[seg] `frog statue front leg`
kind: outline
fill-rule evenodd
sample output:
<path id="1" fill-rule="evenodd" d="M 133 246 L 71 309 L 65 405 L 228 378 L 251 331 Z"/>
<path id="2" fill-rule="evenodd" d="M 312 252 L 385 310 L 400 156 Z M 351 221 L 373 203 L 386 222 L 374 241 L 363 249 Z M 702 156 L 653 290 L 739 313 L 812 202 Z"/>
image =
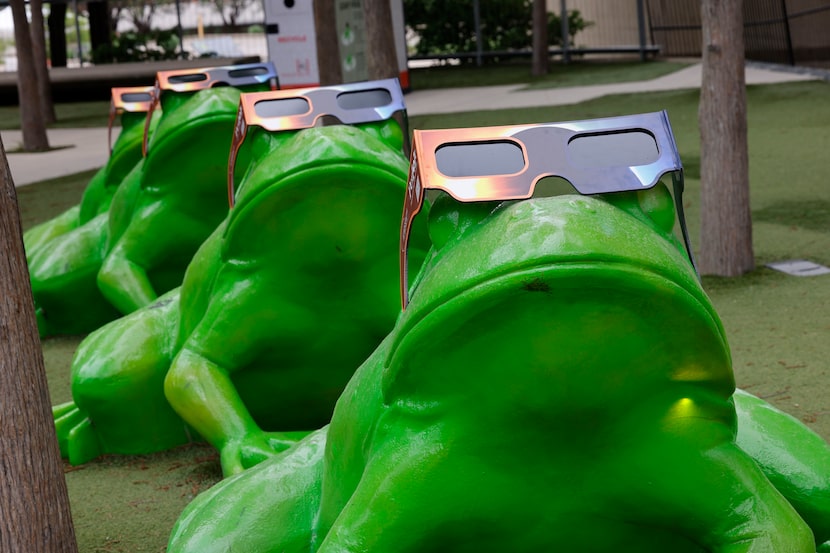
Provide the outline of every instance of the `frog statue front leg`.
<path id="1" fill-rule="evenodd" d="M 354 375 L 338 401 L 330 424 L 269 461 L 224 481 L 195 499 L 175 524 L 168 553 L 210 553 L 240 549 L 249 553 L 297 551 L 366 553 L 430 551 L 571 551 L 812 553 L 829 534 L 830 448 L 820 439 L 802 443 L 809 430 L 758 400 L 735 392 L 728 345 L 720 321 L 679 244 L 671 238 L 673 201 L 661 184 L 648 191 L 588 197 L 564 196 L 488 205 L 462 205 L 442 196 L 429 212 L 433 250 L 414 285 L 410 302 L 392 331 Z M 792 477 L 793 459 L 816 470 L 817 478 Z M 775 434 L 763 444 L 747 435 L 755 424 L 754 432 Z"/>
<path id="2" fill-rule="evenodd" d="M 120 313 L 105 299 L 96 283 L 96 277 L 107 250 L 109 234 L 109 208 L 119 190 L 135 188 L 139 183 L 142 169 L 141 152 L 145 118 L 143 113 L 125 113 L 122 117 L 122 130 L 106 166 L 97 172 L 86 188 L 80 203 L 57 217 L 27 231 L 24 238 L 40 336 L 48 336 L 62 334 L 85 334 L 118 317 Z M 151 120 L 150 135 L 154 129 L 160 117 L 154 116 Z"/>
<path id="3" fill-rule="evenodd" d="M 198 91 L 162 116 L 145 159 L 139 185 L 130 195 L 119 194 L 119 203 L 111 208 L 107 251 L 95 279 L 104 297 L 123 314 L 131 313 L 155 300 L 158 295 L 180 285 L 187 265 L 198 248 L 224 218 L 228 209 L 225 191 L 228 143 L 221 138 L 229 136 L 233 127 L 240 91 L 232 86 Z"/>
<path id="4" fill-rule="evenodd" d="M 148 393 L 148 390 L 161 390 L 175 347 L 181 290 L 175 289 L 136 313 L 116 320 L 93 332 L 82 341 L 72 361 L 71 373 L 73 401 L 54 407 L 53 412 L 61 454 L 76 466 L 105 453 L 135 454 L 164 450 L 199 438 L 178 416 L 160 393 Z"/>
<path id="5" fill-rule="evenodd" d="M 399 149 L 386 146 L 372 133 L 353 127 L 339 126 L 305 130 L 280 145 L 279 153 L 249 174 L 223 232 L 221 249 L 223 261 L 211 279 L 210 294 L 193 295 L 194 308 L 187 308 L 189 332 L 171 365 L 165 384 L 166 397 L 183 418 L 219 449 L 225 475 L 239 473 L 294 442 L 294 435 L 273 434 L 268 431 L 290 429 L 307 432 L 328 422 L 335 401 L 356 367 L 365 359 L 393 325 L 398 306 L 396 278 L 398 267 L 395 232 L 405 180 L 406 161 Z M 415 267 L 420 265 L 426 235 L 424 225 L 416 233 Z"/>

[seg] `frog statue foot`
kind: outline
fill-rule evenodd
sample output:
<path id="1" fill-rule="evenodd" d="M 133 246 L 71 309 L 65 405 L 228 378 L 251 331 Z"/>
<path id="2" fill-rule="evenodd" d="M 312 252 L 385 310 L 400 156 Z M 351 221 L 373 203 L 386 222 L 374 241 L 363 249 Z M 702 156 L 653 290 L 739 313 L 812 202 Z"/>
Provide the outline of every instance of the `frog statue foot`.
<path id="1" fill-rule="evenodd" d="M 725 332 L 681 242 L 673 237 L 676 205 L 667 188 L 656 180 L 618 191 L 606 188 L 591 196 L 571 194 L 518 201 L 460 203 L 446 195 L 437 197 L 428 216 L 433 247 L 412 287 L 402 286 L 405 308 L 390 334 L 357 370 L 338 400 L 330 424 L 279 455 L 223 482 L 195 499 L 176 522 L 167 553 L 271 552 L 366 553 L 533 551 L 720 553 L 811 553 L 830 536 L 830 447 L 801 424 L 753 397 L 736 392 Z M 569 167 L 549 144 L 532 143 L 516 158 L 544 175 Z M 507 143 L 512 131 L 534 133 L 532 127 L 486 129 L 485 151 Z M 619 139 L 621 122 L 614 118 L 585 124 L 594 137 L 606 122 Z M 552 124 L 537 130 L 547 142 L 559 140 L 564 130 Z M 468 134 L 448 141 L 468 148 L 476 138 Z M 422 194 L 411 177 L 406 204 Z M 644 179 L 649 167 L 640 160 L 636 173 Z M 413 158 L 433 170 L 435 158 Z M 401 251 L 405 252 L 407 212 L 405 208 Z M 521 164 L 501 173 L 518 176 Z M 659 129 L 644 127 L 660 142 Z M 459 190 L 474 180 L 458 178 Z M 673 145 L 660 141 L 665 156 Z M 470 176 L 458 170 L 443 175 Z"/>
<path id="2" fill-rule="evenodd" d="M 89 418 L 72 402 L 68 402 L 53 407 L 53 414 L 61 456 L 74 465 L 82 464 L 102 454 L 99 441 Z"/>
<path id="3" fill-rule="evenodd" d="M 73 465 L 82 464 L 104 453 L 139 454 L 162 450 L 200 439 L 178 416 L 160 394 L 145 393 L 147 389 L 162 389 L 164 376 L 171 357 L 171 342 L 175 337 L 175 324 L 179 308 L 179 289 L 174 289 L 145 309 L 112 322 L 87 336 L 76 351 L 71 367 L 73 402 L 53 407 L 53 414 L 62 455 Z"/>

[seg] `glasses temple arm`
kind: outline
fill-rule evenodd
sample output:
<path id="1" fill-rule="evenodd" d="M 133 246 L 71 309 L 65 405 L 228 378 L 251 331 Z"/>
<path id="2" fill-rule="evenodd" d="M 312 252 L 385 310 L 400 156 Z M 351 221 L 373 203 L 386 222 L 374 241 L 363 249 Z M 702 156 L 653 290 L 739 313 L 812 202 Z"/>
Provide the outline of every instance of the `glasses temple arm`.
<path id="1" fill-rule="evenodd" d="M 673 193 L 675 204 L 675 210 L 677 214 L 679 223 L 681 230 L 684 243 L 689 259 L 696 274 L 700 278 L 694 257 L 691 243 L 685 218 L 685 215 L 682 203 L 682 195 L 684 188 L 683 168 L 678 171 L 672 171 L 672 179 Z"/>

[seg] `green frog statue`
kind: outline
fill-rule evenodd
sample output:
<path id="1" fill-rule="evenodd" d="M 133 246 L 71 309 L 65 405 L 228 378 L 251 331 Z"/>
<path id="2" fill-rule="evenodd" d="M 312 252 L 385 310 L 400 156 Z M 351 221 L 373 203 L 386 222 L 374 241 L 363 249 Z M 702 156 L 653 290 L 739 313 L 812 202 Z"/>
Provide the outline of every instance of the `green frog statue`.
<path id="1" fill-rule="evenodd" d="M 109 157 L 105 166 L 96 172 L 84 190 L 80 203 L 54 218 L 32 228 L 24 233 L 24 242 L 28 256 L 37 248 L 49 243 L 53 239 L 87 222 L 108 209 L 115 191 L 121 182 L 141 158 L 146 115 L 152 102 L 153 86 L 145 87 L 115 87 L 111 89 L 111 103 L 108 127 Z M 114 144 L 112 142 L 112 129 L 117 118 L 121 129 Z M 158 116 L 152 118 L 151 131 L 158 121 Z"/>
<path id="2" fill-rule="evenodd" d="M 225 195 L 228 138 L 232 132 L 241 91 L 264 91 L 275 85 L 276 74 L 273 64 L 269 63 L 165 71 L 159 72 L 141 134 L 144 156 L 132 168 L 109 197 L 105 194 L 93 203 L 98 206 L 84 222 L 53 237 L 28 255 L 33 293 L 41 336 L 87 333 L 116 318 L 151 302 L 159 295 L 180 285 L 186 268 L 195 251 L 227 214 Z M 150 132 L 156 117 L 158 104 L 162 109 L 154 131 Z"/>
<path id="3" fill-rule="evenodd" d="M 394 117 L 405 108 L 397 79 L 328 87 L 242 94 L 233 138 L 227 175 L 233 208 L 194 256 L 181 286 L 136 312 L 104 326 L 83 340 L 72 363 L 73 403 L 54 407 L 55 421 L 62 452 L 75 465 L 103 453 L 135 454 L 163 450 L 201 436 L 220 449 L 223 471 L 232 475 L 284 449 L 297 438 L 328 422 L 335 402 L 352 373 L 390 331 L 399 312 L 397 234 L 407 175 L 404 130 Z M 429 243 L 424 222 L 414 232 L 412 268 L 418 270 Z M 233 184 L 237 157 L 253 159 L 235 191 Z M 343 125 L 314 126 L 326 117 L 336 117 Z"/>
<path id="4" fill-rule="evenodd" d="M 145 124 L 152 100 L 153 86 L 113 88 L 109 123 L 110 155 L 106 165 L 96 172 L 85 189 L 80 202 L 56 217 L 34 227 L 24 233 L 24 242 L 37 310 L 37 318 L 41 336 L 56 334 L 78 334 L 87 332 L 117 317 L 119 312 L 104 299 L 95 282 L 95 275 L 100 264 L 106 239 L 107 212 L 118 187 L 141 161 Z M 121 131 L 113 145 L 111 141 L 112 126 L 120 112 Z M 150 133 L 154 130 L 159 120 L 160 110 L 151 118 Z"/>
<path id="5" fill-rule="evenodd" d="M 375 553 L 502 551 L 809 553 L 830 537 L 830 447 L 806 427 L 760 400 L 735 390 L 728 344 L 721 323 L 696 274 L 684 224 L 681 239 L 672 232 L 682 215 L 682 169 L 665 112 L 567 123 L 416 132 L 400 240 L 402 312 L 390 334 L 355 373 L 336 404 L 331 423 L 275 457 L 222 482 L 196 498 L 175 524 L 168 553 L 266 552 Z M 440 191 L 429 212 L 430 253 L 411 287 L 406 264 L 410 230 L 428 189 Z M 555 176 L 567 180 L 580 194 L 530 197 L 538 180 Z M 659 180 L 671 174 L 671 188 Z"/>

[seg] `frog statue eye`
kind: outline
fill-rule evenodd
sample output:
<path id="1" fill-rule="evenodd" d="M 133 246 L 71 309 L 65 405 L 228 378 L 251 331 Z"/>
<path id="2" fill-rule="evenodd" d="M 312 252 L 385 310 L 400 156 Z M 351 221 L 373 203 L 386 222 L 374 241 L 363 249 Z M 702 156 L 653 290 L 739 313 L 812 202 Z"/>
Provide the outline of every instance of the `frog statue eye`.
<path id="1" fill-rule="evenodd" d="M 364 124 L 358 126 L 368 133 L 374 136 L 380 140 L 390 145 L 393 149 L 398 150 L 404 149 L 404 135 L 400 125 L 396 120 L 392 119 Z"/>
<path id="2" fill-rule="evenodd" d="M 495 201 L 473 202 L 459 202 L 446 193 L 440 192 L 436 196 L 430 208 L 429 214 L 428 231 L 433 247 L 437 250 L 441 249 L 447 242 L 464 234 L 468 229 L 488 216 L 501 203 Z"/>
<path id="3" fill-rule="evenodd" d="M 673 232 L 675 224 L 675 204 L 672 196 L 667 187 L 662 182 L 658 182 L 655 186 L 650 189 L 636 192 L 639 205 L 642 210 L 656 225 L 658 229 L 668 234 Z"/>
<path id="4" fill-rule="evenodd" d="M 676 217 L 676 206 L 671 193 L 666 185 L 661 181 L 654 186 L 648 189 L 637 191 L 602 194 L 602 197 L 609 203 L 639 219 L 664 235 L 670 235 L 675 231 Z"/>

